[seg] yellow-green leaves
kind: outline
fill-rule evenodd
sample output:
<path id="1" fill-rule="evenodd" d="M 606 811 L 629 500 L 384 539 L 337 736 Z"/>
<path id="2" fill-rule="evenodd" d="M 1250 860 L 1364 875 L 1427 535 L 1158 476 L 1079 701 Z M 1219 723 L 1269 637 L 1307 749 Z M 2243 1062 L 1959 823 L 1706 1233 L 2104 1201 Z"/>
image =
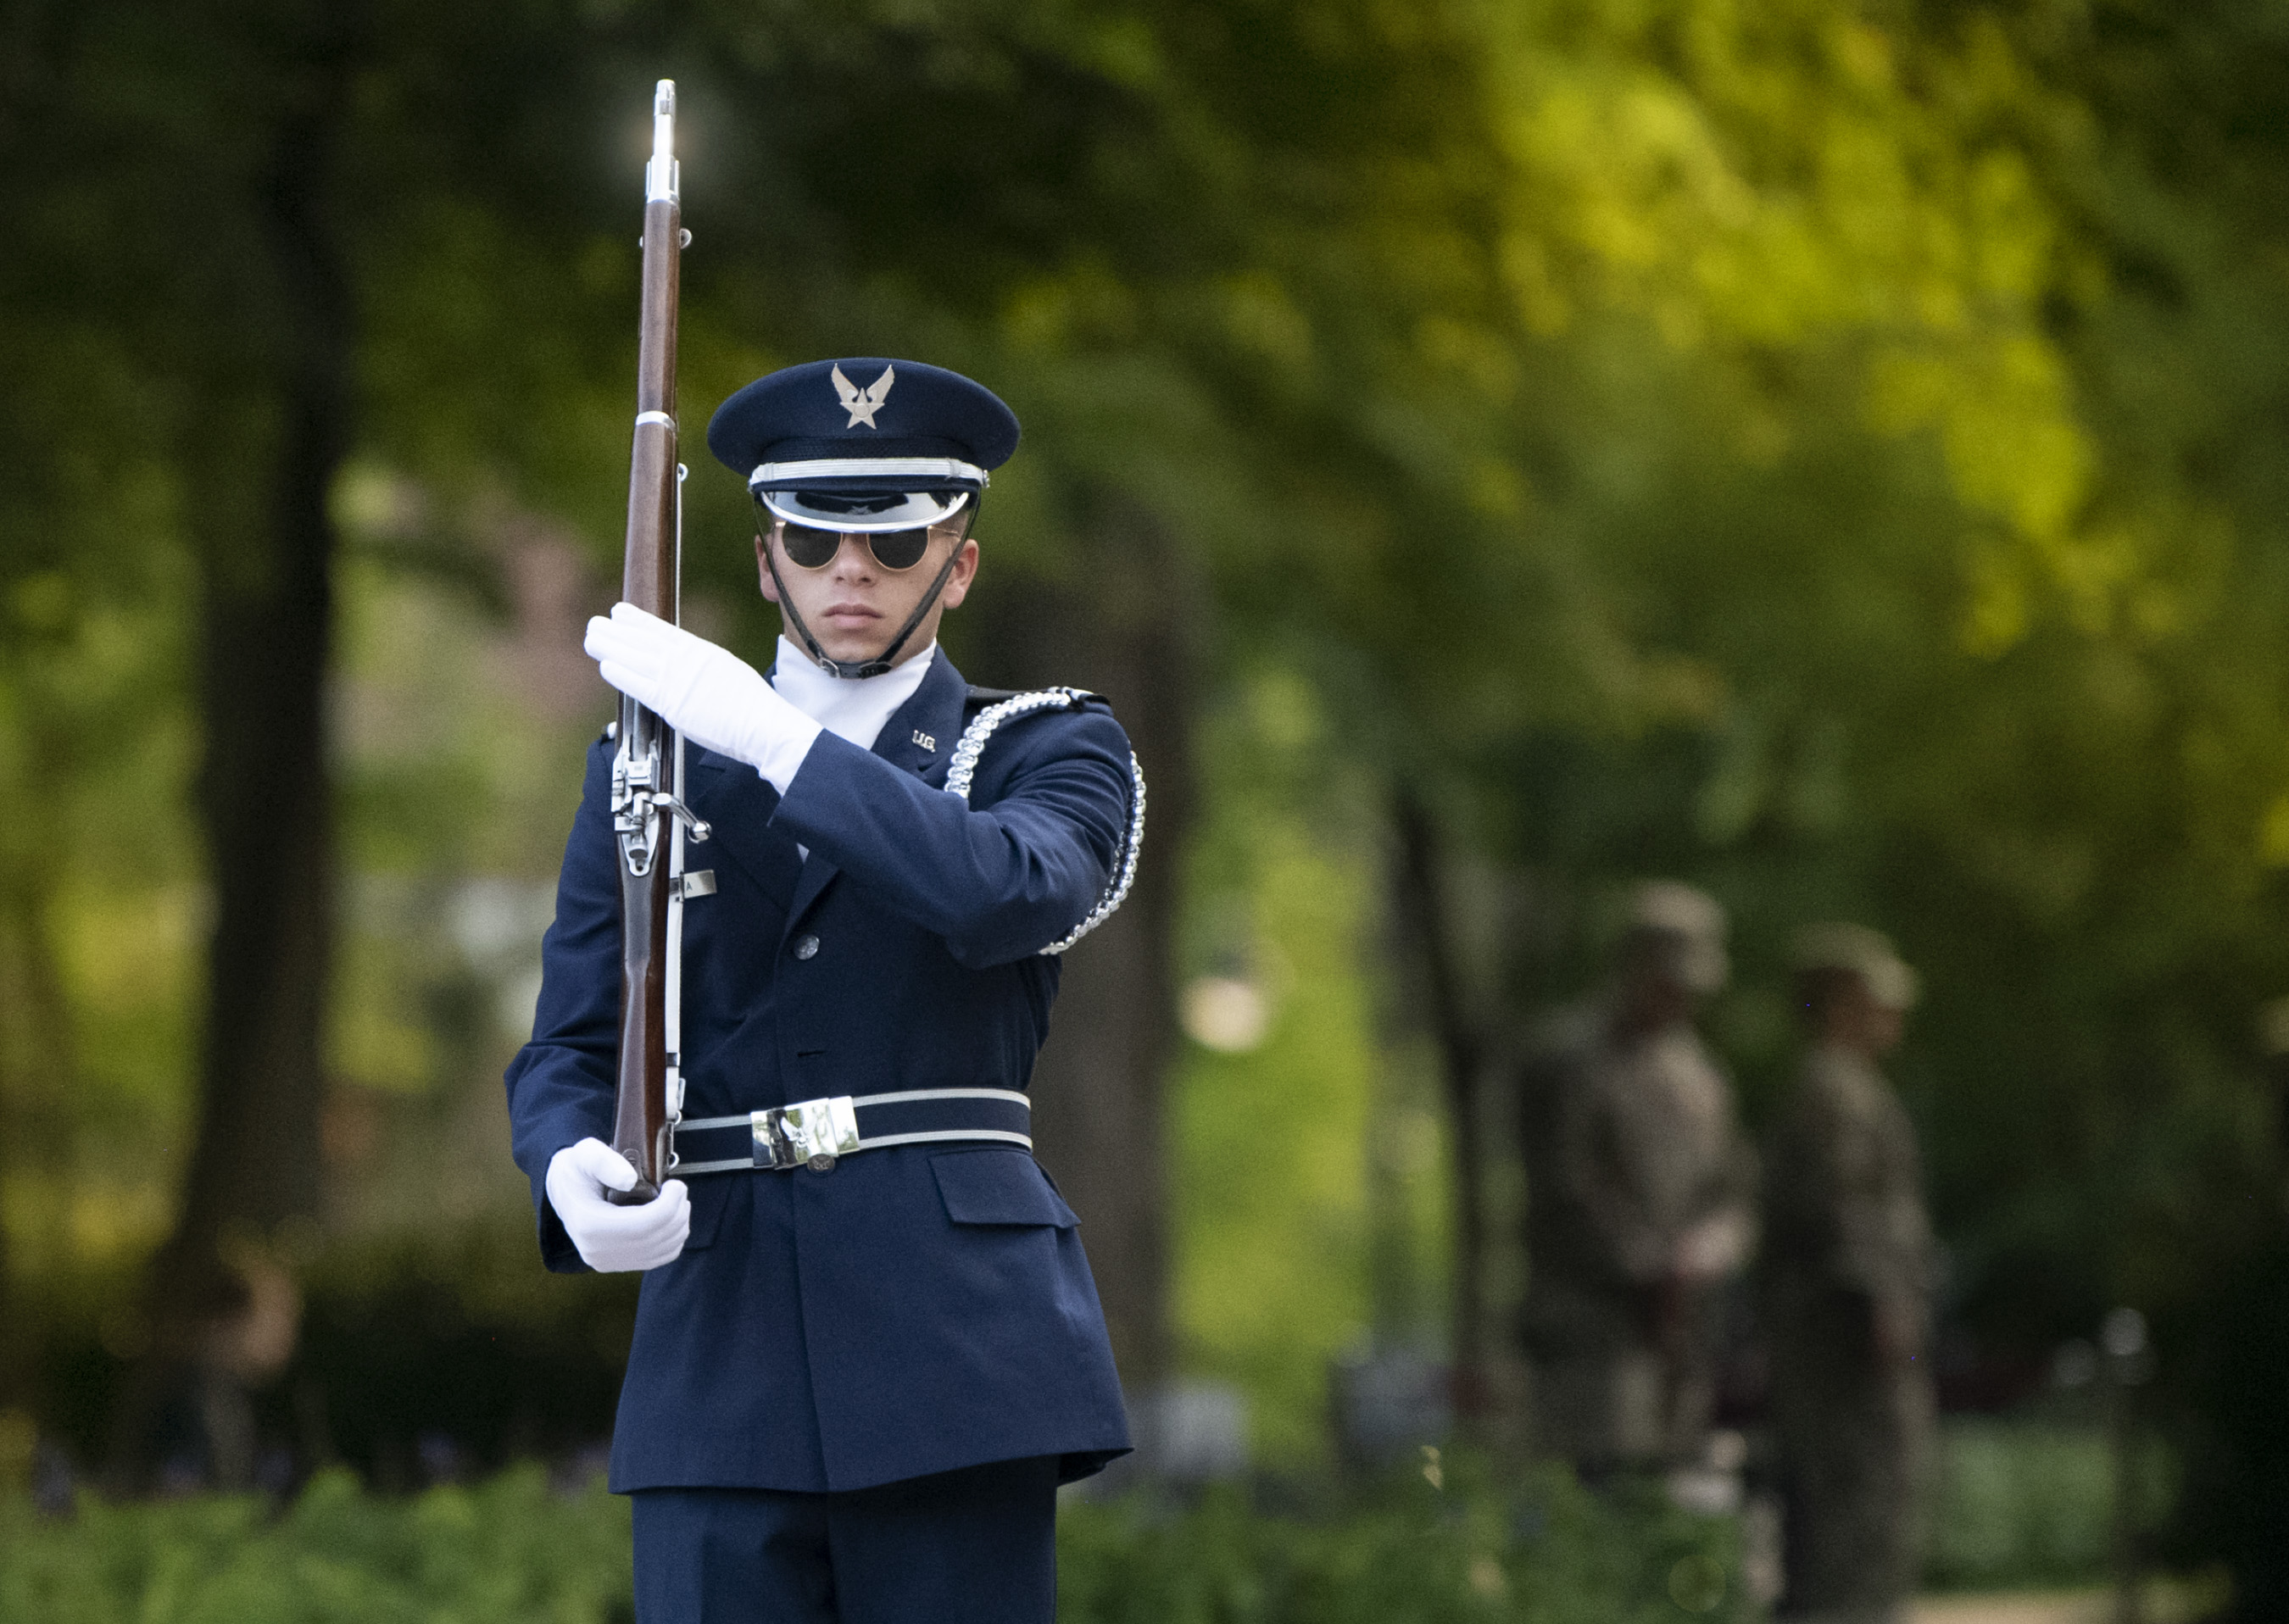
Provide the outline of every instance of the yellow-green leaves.
<path id="1" fill-rule="evenodd" d="M 2079 625 L 2102 626 L 2149 550 L 2134 536 L 2085 534 L 2097 458 L 2066 364 L 2046 324 L 2046 304 L 2096 297 L 2091 252 L 2074 240 L 2061 189 L 2088 158 L 2077 108 L 2032 75 L 1999 29 L 1982 20 L 1955 37 L 1905 35 L 1830 4 L 1737 5 L 1727 0 L 1673 0 L 1668 4 L 1538 11 L 1488 30 L 1495 44 L 1487 116 L 1512 169 L 1503 227 L 1502 267 L 1522 327 L 1553 336 L 1593 310 L 1639 317 L 1680 349 L 1721 354 L 1846 347 L 1865 356 L 1868 422 L 1883 434 L 1935 434 L 1962 504 L 2014 539 L 2033 568 L 1998 569 L 1974 557 L 1963 636 L 1970 647 L 1996 653 L 2024 633 L 2034 607 L 2005 593 L 2061 595 Z"/>

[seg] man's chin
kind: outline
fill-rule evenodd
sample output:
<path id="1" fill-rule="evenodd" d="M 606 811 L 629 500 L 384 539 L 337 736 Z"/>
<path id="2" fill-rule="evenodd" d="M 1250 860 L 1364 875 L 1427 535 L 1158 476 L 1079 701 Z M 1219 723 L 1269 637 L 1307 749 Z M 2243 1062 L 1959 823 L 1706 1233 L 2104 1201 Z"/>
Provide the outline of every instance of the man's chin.
<path id="1" fill-rule="evenodd" d="M 821 635 L 819 645 L 828 658 L 841 665 L 862 664 L 881 658 L 886 639 L 880 635 L 859 638 L 839 638 Z"/>

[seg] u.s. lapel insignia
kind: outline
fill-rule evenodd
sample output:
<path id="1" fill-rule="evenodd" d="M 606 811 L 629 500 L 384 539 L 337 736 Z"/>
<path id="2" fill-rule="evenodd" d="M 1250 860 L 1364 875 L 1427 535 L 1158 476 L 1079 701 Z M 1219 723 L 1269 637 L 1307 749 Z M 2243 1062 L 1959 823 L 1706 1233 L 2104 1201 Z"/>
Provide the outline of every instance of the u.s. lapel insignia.
<path id="1" fill-rule="evenodd" d="M 937 747 L 934 736 L 924 733 L 917 729 L 912 734 L 912 742 L 927 752 L 935 753 Z"/>
<path id="2" fill-rule="evenodd" d="M 879 427 L 874 419 L 875 414 L 882 406 L 895 378 L 895 366 L 887 366 L 879 378 L 863 392 L 854 386 L 836 363 L 831 370 L 831 378 L 841 405 L 850 413 L 846 428 L 862 424 L 872 428 Z"/>

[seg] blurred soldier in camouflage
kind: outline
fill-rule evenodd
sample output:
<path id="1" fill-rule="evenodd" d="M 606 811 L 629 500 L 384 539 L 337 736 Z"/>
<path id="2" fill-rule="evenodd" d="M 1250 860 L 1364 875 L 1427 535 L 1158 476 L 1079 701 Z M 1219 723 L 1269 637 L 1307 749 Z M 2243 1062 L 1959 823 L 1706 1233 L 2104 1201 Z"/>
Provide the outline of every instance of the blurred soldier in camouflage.
<path id="1" fill-rule="evenodd" d="M 1593 1478 L 1618 1468 L 1658 1468 L 1700 1456 L 1713 1403 L 1717 1290 L 1744 1258 L 1751 1233 L 1752 1161 L 1737 1132 L 1730 1090 L 1691 1024 L 1697 1005 L 1727 980 L 1724 912 L 1705 893 L 1662 880 L 1638 888 L 1610 989 L 1589 1006 L 1559 1018 L 1520 1070 L 1521 1133 L 1528 1184 L 1528 1285 L 1521 1336 L 1531 1370 L 1535 1444 Z"/>
<path id="2" fill-rule="evenodd" d="M 1921 1484 L 1930 1459 L 1934 1405 L 1926 1357 L 1934 1261 L 1913 1128 L 1876 1063 L 1898 1040 L 1916 979 L 1881 935 L 1854 925 L 1811 927 L 1800 938 L 1797 994 L 1813 1047 L 1767 1148 L 1763 1270 L 1773 1402 L 1784 1512 L 1785 1583 L 1781 1615 L 1835 1624 L 1886 1624 L 1903 1618 L 1918 1568 Z"/>

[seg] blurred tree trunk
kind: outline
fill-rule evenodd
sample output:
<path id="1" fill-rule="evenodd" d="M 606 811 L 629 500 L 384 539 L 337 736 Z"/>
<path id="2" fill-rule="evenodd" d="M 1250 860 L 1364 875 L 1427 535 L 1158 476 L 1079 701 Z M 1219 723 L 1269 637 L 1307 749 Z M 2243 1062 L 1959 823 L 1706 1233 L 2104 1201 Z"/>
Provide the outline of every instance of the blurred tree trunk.
<path id="1" fill-rule="evenodd" d="M 1033 1079 L 1034 1132 L 1041 1156 L 1080 1215 L 1124 1384 L 1133 1396 L 1148 1392 L 1168 1371 L 1168 1223 L 1162 1080 L 1176 1039 L 1173 943 L 1180 892 L 1178 866 L 1191 811 L 1193 587 L 1175 541 L 1153 515 L 1118 499 L 1089 516 L 1067 571 L 1054 580 L 1017 575 L 989 579 L 976 602 L 985 657 L 973 680 L 1009 687 L 1067 683 L 1103 694 L 1114 705 L 1142 765 L 1150 788 L 1147 833 L 1135 885 L 1121 912 L 1065 956 L 1052 1031 Z"/>
<path id="2" fill-rule="evenodd" d="M 28 1079 L 36 1074 L 39 1021 L 34 1011 L 35 964 L 41 944 L 33 935 L 26 888 L 12 885 L 0 891 L 0 1195 L 12 1191 L 31 1136 L 27 1131 L 29 1100 Z M 28 1317 L 17 1302 L 16 1262 L 4 1214 L 0 1213 L 0 1415 L 26 1402 Z"/>
<path id="3" fill-rule="evenodd" d="M 1485 1294 L 1487 1245 L 1481 1074 L 1486 1046 L 1480 1029 L 1468 1010 L 1441 883 L 1442 844 L 1430 812 L 1412 789 L 1402 784 L 1394 800 L 1394 822 L 1400 843 L 1396 899 L 1403 942 L 1413 945 L 1414 972 L 1404 978 L 1418 989 L 1429 1029 L 1438 1050 L 1451 1147 L 1453 1248 L 1450 1303 L 1451 1396 L 1457 1419 L 1467 1427 L 1485 1417 L 1492 1402 L 1487 1368 Z"/>
<path id="4" fill-rule="evenodd" d="M 140 1485 L 163 1455 L 195 1448 L 203 1470 L 226 1486 L 243 1485 L 253 1465 L 246 1386 L 284 1362 L 296 1330 L 289 1265 L 296 1228 L 319 1214 L 323 1029 L 332 943 L 333 811 L 324 723 L 324 685 L 331 641 L 333 530 L 327 497 L 349 442 L 350 304 L 324 215 L 327 170 L 341 98 L 338 72 L 313 72 L 279 131 L 253 205 L 262 262 L 238 268 L 249 286 L 238 317 L 249 358 L 205 396 L 185 450 L 203 590 L 198 615 L 204 747 L 195 792 L 213 887 L 197 1120 L 171 1235 L 156 1257 L 145 1290 L 149 1346 L 117 1416 L 113 1466 L 123 1487 Z"/>
<path id="5" fill-rule="evenodd" d="M 36 1167 L 51 1176 L 41 1187 L 40 1238 L 52 1260 L 63 1228 L 53 1205 L 63 1186 L 56 1174 L 68 1135 L 67 1118 L 56 1103 L 68 1097 L 77 1076 L 77 1058 L 68 1001 L 52 946 L 51 916 L 53 871 L 28 862 L 0 883 L 0 1190 L 11 1190 L 27 1167 Z M 36 1322 L 19 1300 L 25 1285 L 5 1223 L 0 1223 L 0 1411 L 30 1405 L 37 1355 Z"/>

